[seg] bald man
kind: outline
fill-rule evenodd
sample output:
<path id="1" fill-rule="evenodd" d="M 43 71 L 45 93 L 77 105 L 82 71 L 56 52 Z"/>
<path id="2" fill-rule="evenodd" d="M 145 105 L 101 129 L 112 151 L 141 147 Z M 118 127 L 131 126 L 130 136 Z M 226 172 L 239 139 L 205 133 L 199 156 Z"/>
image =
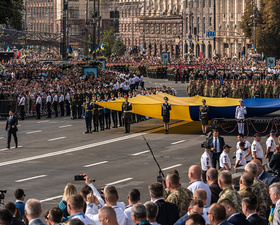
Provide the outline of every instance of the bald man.
<path id="1" fill-rule="evenodd" d="M 188 176 L 190 180 L 190 184 L 188 188 L 193 193 L 198 189 L 203 189 L 206 191 L 207 195 L 206 206 L 209 207 L 211 203 L 211 192 L 209 187 L 202 181 L 201 180 L 202 170 L 201 172 L 201 167 L 197 165 L 194 165 L 190 167 L 188 172 Z"/>
<path id="2" fill-rule="evenodd" d="M 116 214 L 115 210 L 110 206 L 104 206 L 104 207 L 100 209 L 99 213 L 98 218 L 101 223 L 101 225 L 118 225 Z"/>

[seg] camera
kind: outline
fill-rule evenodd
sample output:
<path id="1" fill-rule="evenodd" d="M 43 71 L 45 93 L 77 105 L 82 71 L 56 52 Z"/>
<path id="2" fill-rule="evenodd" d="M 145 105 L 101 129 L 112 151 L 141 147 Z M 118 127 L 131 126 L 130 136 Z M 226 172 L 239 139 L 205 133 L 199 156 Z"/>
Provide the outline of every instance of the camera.
<path id="1" fill-rule="evenodd" d="M 85 180 L 84 175 L 75 175 L 74 178 L 75 181 L 84 181 Z"/>
<path id="2" fill-rule="evenodd" d="M 5 197 L 5 195 L 4 194 L 8 191 L 6 190 L 0 190 L 0 201 L 4 199 Z"/>

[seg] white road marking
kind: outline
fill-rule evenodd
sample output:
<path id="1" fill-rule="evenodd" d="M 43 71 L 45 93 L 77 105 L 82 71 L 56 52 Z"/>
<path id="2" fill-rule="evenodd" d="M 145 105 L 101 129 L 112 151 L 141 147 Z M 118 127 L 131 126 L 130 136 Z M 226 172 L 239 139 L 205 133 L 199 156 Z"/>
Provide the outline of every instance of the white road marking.
<path id="1" fill-rule="evenodd" d="M 110 183 L 106 184 L 107 185 L 113 185 L 123 182 L 134 179 L 132 178 L 128 178 L 124 179 Z"/>
<path id="2" fill-rule="evenodd" d="M 45 120 L 37 122 L 38 124 L 42 123 L 46 123 L 50 121 L 48 120 Z"/>
<path id="3" fill-rule="evenodd" d="M 42 132 L 42 130 L 37 130 L 35 131 L 31 131 L 26 133 L 26 134 L 30 134 Z"/>
<path id="4" fill-rule="evenodd" d="M 64 195 L 61 195 L 57 196 L 49 198 L 42 200 L 40 200 L 41 203 L 44 202 L 50 201 L 56 199 L 64 197 L 62 196 Z"/>
<path id="5" fill-rule="evenodd" d="M 165 171 L 163 170 L 167 170 L 177 167 L 182 166 L 182 164 L 177 164 L 163 169 L 161 170 Z"/>
<path id="6" fill-rule="evenodd" d="M 71 119 L 71 117 L 64 117 L 63 119 L 65 120 L 66 119 Z"/>
<path id="7" fill-rule="evenodd" d="M 63 139 L 67 138 L 65 137 L 59 137 L 57 138 L 50 139 L 47 141 L 53 141 Z"/>
<path id="8" fill-rule="evenodd" d="M 96 163 L 87 165 L 83 166 L 85 167 L 89 167 L 98 165 L 107 163 L 109 161 L 103 161 L 101 162 Z"/>
<path id="9" fill-rule="evenodd" d="M 171 143 L 171 145 L 173 145 L 181 143 L 186 141 L 187 140 L 183 140 L 179 141 Z"/>
<path id="10" fill-rule="evenodd" d="M 23 158 L 18 159 L 9 161 L 3 162 L 0 163 L 0 167 L 10 165 L 34 160 L 41 159 L 54 156 L 61 155 L 73 152 L 80 151 L 95 147 L 120 141 L 125 140 L 136 137 L 144 135 L 146 133 L 138 133 L 134 134 L 121 137 L 103 141 L 86 145 L 69 149 L 58 151 L 53 152 L 35 156 Z"/>
<path id="11" fill-rule="evenodd" d="M 38 175 L 40 176 L 36 176 L 32 177 L 19 180 L 14 181 L 16 182 L 22 182 L 26 181 L 40 178 L 48 176 L 46 175 Z"/>
<path id="12" fill-rule="evenodd" d="M 21 127 L 23 125 L 17 125 L 17 127 Z"/>
<path id="13" fill-rule="evenodd" d="M 135 156 L 139 155 L 149 152 L 149 150 L 145 150 L 147 151 L 144 151 L 132 154 L 130 155 Z"/>
<path id="14" fill-rule="evenodd" d="M 5 137 L 0 137 L 0 139 L 3 139 Z"/>
<path id="15" fill-rule="evenodd" d="M 59 128 L 63 128 L 70 127 L 73 125 L 62 125 L 64 126 L 59 126 Z"/>
<path id="16" fill-rule="evenodd" d="M 174 124 L 169 125 L 169 128 L 171 128 L 183 125 L 191 122 L 185 121 L 181 121 L 183 122 L 179 122 Z M 165 129 L 164 128 L 163 126 L 149 130 L 146 131 L 146 133 L 152 133 L 157 132 Z"/>
<path id="17" fill-rule="evenodd" d="M 5 151 L 12 149 L 15 149 L 15 147 L 11 147 L 10 149 L 6 148 L 2 149 L 0 149 L 0 152 Z M 21 148 L 23 146 L 18 146 L 18 148 Z"/>

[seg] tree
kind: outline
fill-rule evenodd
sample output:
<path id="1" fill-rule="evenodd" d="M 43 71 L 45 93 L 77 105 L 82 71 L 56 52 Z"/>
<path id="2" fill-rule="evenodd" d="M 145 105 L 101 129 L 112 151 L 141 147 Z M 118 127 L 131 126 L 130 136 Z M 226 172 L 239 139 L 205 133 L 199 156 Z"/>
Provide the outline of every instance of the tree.
<path id="1" fill-rule="evenodd" d="M 120 56 L 124 55 L 125 51 L 126 51 L 126 47 L 120 39 L 119 38 L 115 41 L 112 51 L 115 56 Z"/>
<path id="2" fill-rule="evenodd" d="M 22 19 L 24 7 L 23 4 L 23 0 L 0 0 L 0 24 L 5 24 L 9 25 L 13 28 L 20 30 L 22 30 Z"/>
<path id="3" fill-rule="evenodd" d="M 242 30 L 246 38 L 247 38 L 251 39 L 253 34 L 253 19 L 252 15 L 254 14 L 253 9 L 253 1 L 255 0 L 248 0 L 246 3 L 245 10 L 244 15 L 243 13 L 241 24 L 240 22 L 240 27 Z"/>
<path id="4" fill-rule="evenodd" d="M 104 46 L 104 50 L 101 51 L 102 55 L 106 57 L 107 58 L 109 58 L 111 56 L 113 47 L 115 43 L 114 28 L 111 27 L 110 30 L 105 31 L 104 34 L 102 42 Z"/>

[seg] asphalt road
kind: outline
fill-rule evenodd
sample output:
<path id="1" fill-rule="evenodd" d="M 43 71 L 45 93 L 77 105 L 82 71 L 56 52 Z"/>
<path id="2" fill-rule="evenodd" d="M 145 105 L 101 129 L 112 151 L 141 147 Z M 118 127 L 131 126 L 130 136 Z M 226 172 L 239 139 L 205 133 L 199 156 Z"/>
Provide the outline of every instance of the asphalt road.
<path id="1" fill-rule="evenodd" d="M 200 122 L 187 123 L 180 121 L 173 121 L 168 135 L 164 134 L 162 121 L 158 119 L 151 119 L 131 126 L 131 134 L 124 134 L 124 127 L 91 134 L 84 134 L 85 128 L 84 119 L 72 120 L 68 117 L 55 118 L 36 120 L 32 118 L 19 122 L 19 148 L 6 149 L 6 135 L 4 131 L 5 121 L 0 121 L 0 189 L 7 189 L 5 202 L 14 201 L 13 193 L 18 188 L 25 189 L 26 199 L 36 198 L 42 201 L 44 210 L 57 206 L 62 196 L 65 185 L 71 181 L 79 189 L 83 183 L 74 181 L 74 175 L 85 173 L 97 181 L 93 184 L 98 188 L 103 187 L 108 184 L 115 185 L 119 193 L 120 201 L 127 203 L 126 196 L 130 189 L 135 188 L 140 189 L 142 203 L 149 200 L 148 185 L 156 181 L 158 174 L 158 169 L 142 135 L 146 137 L 164 173 L 168 172 L 172 168 L 177 169 L 180 173 L 182 185 L 187 187 L 189 182 L 187 174 L 189 166 L 200 163 L 200 157 L 203 151 L 200 145 L 206 138 L 200 134 Z M 236 146 L 236 136 L 226 136 L 225 140 L 229 145 Z M 179 84 L 182 95 L 185 84 Z M 11 147 L 15 146 L 12 139 Z"/>

